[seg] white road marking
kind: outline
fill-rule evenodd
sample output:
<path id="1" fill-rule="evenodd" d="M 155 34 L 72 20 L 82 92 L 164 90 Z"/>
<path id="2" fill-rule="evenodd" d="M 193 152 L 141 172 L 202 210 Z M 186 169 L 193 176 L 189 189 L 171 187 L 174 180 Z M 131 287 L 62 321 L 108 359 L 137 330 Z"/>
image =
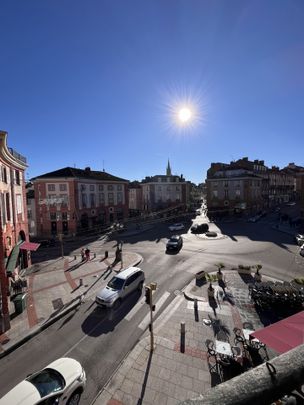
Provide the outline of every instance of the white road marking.
<path id="1" fill-rule="evenodd" d="M 125 317 L 124 319 L 128 321 L 130 321 L 134 316 L 142 307 L 145 303 L 145 295 L 133 308 Z"/>
<path id="2" fill-rule="evenodd" d="M 164 324 L 166 324 L 168 320 L 181 304 L 184 299 L 185 299 L 183 295 L 180 295 L 174 298 L 174 299 L 157 320 L 157 325 L 155 329 L 155 333 L 156 333 L 162 328 Z"/>
<path id="3" fill-rule="evenodd" d="M 170 295 L 170 293 L 166 291 L 155 304 L 155 310 L 153 313 L 153 317 L 158 312 L 163 304 Z M 146 329 L 150 322 L 150 314 L 149 312 L 138 326 L 140 329 L 144 330 Z"/>
<path id="4" fill-rule="evenodd" d="M 198 302 L 198 310 L 200 311 L 209 312 L 213 313 L 213 309 L 210 306 L 208 302 Z M 229 306 L 225 305 L 221 305 L 221 307 L 217 306 L 216 311 L 218 314 L 225 315 L 231 315 L 231 311 Z M 187 309 L 192 310 L 194 310 L 194 303 L 193 301 L 189 301 L 187 304 Z"/>

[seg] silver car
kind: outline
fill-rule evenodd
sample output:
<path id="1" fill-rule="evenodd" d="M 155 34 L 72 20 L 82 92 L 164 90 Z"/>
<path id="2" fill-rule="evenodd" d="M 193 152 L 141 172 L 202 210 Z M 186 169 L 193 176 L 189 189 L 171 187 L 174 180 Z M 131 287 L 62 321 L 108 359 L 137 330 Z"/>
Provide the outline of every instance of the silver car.
<path id="1" fill-rule="evenodd" d="M 123 298 L 124 298 L 129 294 L 136 290 L 141 291 L 143 287 L 145 278 L 144 273 L 140 268 L 136 267 L 131 267 L 115 275 L 108 283 L 106 287 L 99 291 L 96 296 L 95 300 L 98 306 L 110 308 L 112 307 L 117 308 L 120 304 Z"/>

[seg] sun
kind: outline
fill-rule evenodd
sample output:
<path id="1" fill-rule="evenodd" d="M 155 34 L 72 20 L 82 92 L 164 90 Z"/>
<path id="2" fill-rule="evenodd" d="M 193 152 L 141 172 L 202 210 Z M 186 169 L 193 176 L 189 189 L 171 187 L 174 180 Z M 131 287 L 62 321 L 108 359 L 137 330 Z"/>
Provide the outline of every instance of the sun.
<path id="1" fill-rule="evenodd" d="M 191 119 L 193 115 L 191 109 L 187 107 L 182 107 L 178 112 L 178 118 L 181 123 L 184 124 L 188 123 Z"/>

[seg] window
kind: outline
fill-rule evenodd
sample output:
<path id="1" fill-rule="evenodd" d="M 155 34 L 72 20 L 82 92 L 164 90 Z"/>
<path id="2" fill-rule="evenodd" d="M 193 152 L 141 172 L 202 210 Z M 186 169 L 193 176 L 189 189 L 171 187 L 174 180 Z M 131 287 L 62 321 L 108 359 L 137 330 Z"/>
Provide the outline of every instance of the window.
<path id="1" fill-rule="evenodd" d="M 21 194 L 17 194 L 16 197 L 16 206 L 17 214 L 21 214 L 23 212 L 22 207 L 22 198 Z"/>
<path id="2" fill-rule="evenodd" d="M 3 182 L 6 183 L 7 183 L 7 172 L 6 167 L 3 167 L 3 174 L 2 172 L 3 176 Z"/>
<path id="3" fill-rule="evenodd" d="M 6 199 L 6 213 L 7 221 L 10 221 L 11 219 L 10 204 L 10 197 L 9 193 L 6 193 L 5 197 Z"/>
<path id="4" fill-rule="evenodd" d="M 113 189 L 113 185 L 108 185 L 107 189 L 110 191 L 114 190 Z"/>
<path id="5" fill-rule="evenodd" d="M 56 203 L 56 194 L 50 194 L 49 196 L 48 194 L 49 204 L 50 206 L 54 206 Z"/>
<path id="6" fill-rule="evenodd" d="M 122 191 L 122 185 L 118 184 L 120 185 L 117 185 L 117 189 L 118 191 Z"/>
<path id="7" fill-rule="evenodd" d="M 17 169 L 15 172 L 15 180 L 17 185 L 20 185 L 20 173 Z"/>
<path id="8" fill-rule="evenodd" d="M 240 191 L 238 188 L 236 191 L 235 189 L 235 194 L 236 198 L 239 198 L 240 196 Z"/>
<path id="9" fill-rule="evenodd" d="M 171 191 L 171 187 L 169 186 L 167 186 L 167 191 Z"/>
<path id="10" fill-rule="evenodd" d="M 96 194 L 92 193 L 90 195 L 90 206 L 91 208 L 95 207 L 96 203 L 95 199 L 95 195 Z"/>
<path id="11" fill-rule="evenodd" d="M 228 187 L 228 181 L 224 181 L 224 187 Z"/>
<path id="12" fill-rule="evenodd" d="M 85 194 L 81 194 L 82 208 L 87 208 L 87 195 Z"/>
<path id="13" fill-rule="evenodd" d="M 65 221 L 67 220 L 67 212 L 62 212 L 62 220 Z"/>
<path id="14" fill-rule="evenodd" d="M 55 191 L 55 184 L 48 184 L 48 191 Z"/>
<path id="15" fill-rule="evenodd" d="M 119 192 L 117 194 L 117 204 L 118 204 L 122 203 L 123 199 L 122 198 L 122 194 L 123 193 Z"/>
<path id="16" fill-rule="evenodd" d="M 94 185 L 90 185 L 90 191 L 95 191 L 95 186 Z"/>
<path id="17" fill-rule="evenodd" d="M 226 200 L 228 197 L 228 191 L 226 188 L 224 191 L 224 196 Z"/>
<path id="18" fill-rule="evenodd" d="M 104 186 L 103 185 L 99 185 L 99 191 L 103 191 L 104 190 Z"/>
<path id="19" fill-rule="evenodd" d="M 108 203 L 110 204 L 114 204 L 114 194 L 112 193 L 108 193 Z"/>
<path id="20" fill-rule="evenodd" d="M 66 194 L 60 194 L 61 204 L 62 207 L 67 207 L 68 199 L 68 195 Z"/>
<path id="21" fill-rule="evenodd" d="M 52 221 L 56 221 L 57 218 L 56 213 L 57 212 L 51 212 L 50 215 L 50 220 Z"/>
<path id="22" fill-rule="evenodd" d="M 86 189 L 86 185 L 82 184 L 81 185 L 80 187 L 81 191 L 85 191 Z"/>
<path id="23" fill-rule="evenodd" d="M 176 191 L 180 191 L 180 186 L 176 186 Z"/>
<path id="24" fill-rule="evenodd" d="M 217 190 L 213 190 L 212 194 L 213 192 L 212 196 L 215 198 L 219 197 L 218 196 L 218 191 Z"/>
<path id="25" fill-rule="evenodd" d="M 67 191 L 67 185 L 65 184 L 59 184 L 59 190 L 62 191 Z"/>
<path id="26" fill-rule="evenodd" d="M 103 205 L 105 202 L 104 193 L 99 193 L 99 205 Z"/>

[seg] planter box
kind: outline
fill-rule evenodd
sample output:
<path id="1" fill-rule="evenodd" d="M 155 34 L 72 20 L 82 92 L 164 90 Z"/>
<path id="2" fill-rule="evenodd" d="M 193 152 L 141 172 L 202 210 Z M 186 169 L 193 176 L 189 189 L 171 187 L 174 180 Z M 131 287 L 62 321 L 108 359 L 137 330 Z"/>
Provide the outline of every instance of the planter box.
<path id="1" fill-rule="evenodd" d="M 206 279 L 206 275 L 205 271 L 201 271 L 197 273 L 196 274 L 195 276 L 197 280 L 204 279 Z"/>

